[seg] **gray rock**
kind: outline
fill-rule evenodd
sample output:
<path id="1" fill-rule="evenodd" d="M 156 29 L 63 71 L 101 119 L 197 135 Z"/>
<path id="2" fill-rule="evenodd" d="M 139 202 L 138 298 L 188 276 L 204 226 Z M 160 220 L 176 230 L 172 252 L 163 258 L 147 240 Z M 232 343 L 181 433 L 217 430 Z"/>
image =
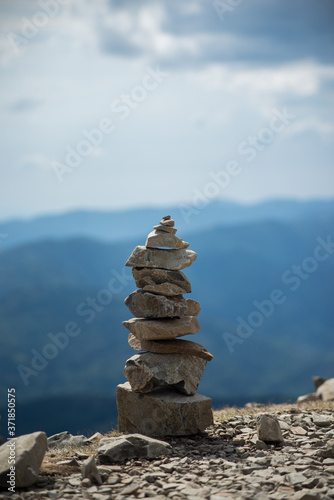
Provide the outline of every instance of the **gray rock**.
<path id="1" fill-rule="evenodd" d="M 297 402 L 298 403 L 311 402 L 319 400 L 321 398 L 315 393 L 308 393 L 310 394 L 303 395 L 298 397 Z"/>
<path id="2" fill-rule="evenodd" d="M 331 378 L 322 383 L 318 389 L 317 388 L 316 394 L 324 401 L 330 401 L 334 400 L 334 378 Z"/>
<path id="3" fill-rule="evenodd" d="M 190 282 L 184 273 L 180 271 L 175 271 L 162 269 L 144 268 L 133 268 L 132 273 L 138 288 L 142 288 L 148 285 L 158 285 L 168 283 L 173 284 L 178 286 L 186 292 L 184 293 L 191 293 L 191 286 Z"/>
<path id="4" fill-rule="evenodd" d="M 157 226 L 153 226 L 153 230 L 154 229 L 157 231 L 161 231 L 169 233 L 175 235 L 177 231 L 177 229 L 173 227 L 169 227 L 164 225 L 155 225 Z"/>
<path id="5" fill-rule="evenodd" d="M 295 472 L 293 472 L 286 475 L 287 482 L 288 480 L 293 486 L 298 485 L 303 483 L 308 480 L 307 479 L 303 474 Z"/>
<path id="6" fill-rule="evenodd" d="M 182 295 L 188 292 L 174 283 L 165 283 L 154 285 L 147 285 L 143 287 L 143 291 L 146 292 L 151 292 L 159 295 L 163 295 L 167 297 L 169 296 L 173 296 Z"/>
<path id="7" fill-rule="evenodd" d="M 161 221 L 159 223 L 160 225 L 170 227 L 174 227 L 175 223 L 175 221 L 169 216 L 165 216 L 167 217 L 163 217 Z"/>
<path id="8" fill-rule="evenodd" d="M 62 460 L 58 462 L 56 462 L 56 465 L 65 465 L 73 467 L 79 467 L 80 465 L 76 459 L 75 458 L 72 458 L 68 459 Z"/>
<path id="9" fill-rule="evenodd" d="M 81 470 L 82 474 L 82 479 L 86 478 L 90 479 L 92 483 L 94 482 L 99 485 L 103 484 L 102 483 L 102 480 L 99 472 L 96 465 L 95 459 L 93 455 L 90 456 L 90 457 L 83 462 Z"/>
<path id="10" fill-rule="evenodd" d="M 74 436 L 67 431 L 65 431 L 51 436 L 47 439 L 48 449 L 58 448 L 60 449 L 75 446 L 82 446 L 90 442 L 88 440 L 85 436 L 81 435 Z"/>
<path id="11" fill-rule="evenodd" d="M 186 313 L 184 313 L 188 316 L 193 316 L 197 317 L 199 314 L 201 310 L 200 303 L 192 299 L 186 299 Z"/>
<path id="12" fill-rule="evenodd" d="M 317 376 L 313 376 L 315 377 L 312 377 L 313 384 L 316 391 L 327 379 L 323 377 Z"/>
<path id="13" fill-rule="evenodd" d="M 171 339 L 186 335 L 194 334 L 200 331 L 200 326 L 196 317 L 190 316 L 186 316 L 179 318 L 155 319 L 147 319 L 133 318 L 127 321 L 123 321 L 123 325 L 140 340 L 156 340 Z"/>
<path id="14" fill-rule="evenodd" d="M 283 438 L 277 416 L 272 414 L 260 414 L 257 419 L 257 426 L 258 438 L 266 443 L 271 443 L 269 442 L 276 443 L 283 442 Z"/>
<path id="15" fill-rule="evenodd" d="M 128 337 L 128 342 L 131 348 L 137 351 L 146 351 L 154 353 L 167 354 L 171 354 L 176 353 L 199 357 L 207 361 L 213 360 L 213 355 L 206 350 L 201 344 L 186 340 L 181 339 L 161 340 L 140 340 L 132 334 L 130 333 Z"/>
<path id="16" fill-rule="evenodd" d="M 333 421 L 333 420 L 325 415 L 315 415 L 313 418 L 313 423 L 318 427 L 327 427 L 331 425 Z"/>
<path id="17" fill-rule="evenodd" d="M 187 249 L 173 249 L 167 250 L 154 248 L 154 249 L 143 246 L 137 246 L 133 251 L 125 265 L 129 267 L 141 267 L 158 268 L 170 270 L 181 270 L 191 265 L 197 257 L 197 255 L 194 251 Z"/>
<path id="18" fill-rule="evenodd" d="M 321 500 L 321 494 L 315 491 L 316 492 L 313 492 L 309 490 L 304 489 L 295 493 L 291 498 L 291 500 Z"/>
<path id="19" fill-rule="evenodd" d="M 185 315 L 187 311 L 187 305 L 186 301 L 182 296 L 172 297 L 167 297 L 147 292 L 140 290 L 136 290 L 129 295 L 125 300 L 125 304 L 133 315 L 139 318 L 155 318 L 178 317 Z"/>
<path id="20" fill-rule="evenodd" d="M 267 450 L 268 448 L 265 442 L 261 440 L 257 440 L 256 439 L 255 444 L 256 449 L 261 450 Z"/>
<path id="21" fill-rule="evenodd" d="M 325 449 L 320 451 L 318 455 L 326 459 L 327 458 L 334 458 L 334 440 L 333 440 L 326 442 L 326 446 Z"/>
<path id="22" fill-rule="evenodd" d="M 154 230 L 148 235 L 145 246 L 148 248 L 154 248 L 159 247 L 166 248 L 188 248 L 189 244 L 171 233 L 159 230 Z"/>
<path id="23" fill-rule="evenodd" d="M 47 435 L 43 432 L 35 432 L 30 434 L 20 436 L 11 440 L 0 446 L 0 485 L 7 488 L 13 486 L 19 488 L 30 486 L 36 483 L 39 477 L 39 470 L 47 448 Z M 10 467 L 15 467 L 15 477 L 13 484 L 6 482 L 11 480 L 9 474 L 14 471 Z"/>
<path id="24" fill-rule="evenodd" d="M 142 354 L 136 354 L 126 361 L 124 373 L 131 386 L 132 390 L 143 393 L 147 393 L 157 389 L 161 389 L 169 386 L 184 394 L 191 395 L 195 394 L 204 371 L 206 365 L 206 361 L 198 357 L 181 354 L 160 354 L 147 352 Z"/>
<path id="25" fill-rule="evenodd" d="M 123 462 L 132 458 L 155 458 L 162 455 L 167 455 L 171 454 L 171 447 L 168 443 L 155 439 L 136 433 L 117 437 L 104 438 L 99 442 L 98 455 L 99 461 L 104 464 L 118 462 Z"/>
<path id="26" fill-rule="evenodd" d="M 196 434 L 203 431 L 213 423 L 213 418 L 211 408 L 212 399 L 196 393 L 194 396 L 185 396 L 175 391 L 168 390 L 155 392 L 148 394 L 142 394 L 132 391 L 129 383 L 125 383 L 117 386 L 118 428 L 120 432 L 130 433 L 134 433 L 138 432 L 146 435 L 160 437 L 171 435 L 178 436 Z"/>

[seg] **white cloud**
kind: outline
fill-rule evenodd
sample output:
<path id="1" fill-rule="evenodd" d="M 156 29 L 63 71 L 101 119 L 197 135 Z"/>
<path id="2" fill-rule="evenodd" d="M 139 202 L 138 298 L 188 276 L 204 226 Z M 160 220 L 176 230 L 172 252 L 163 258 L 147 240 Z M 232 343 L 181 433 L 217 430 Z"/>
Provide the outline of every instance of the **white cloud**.
<path id="1" fill-rule="evenodd" d="M 287 134 L 292 136 L 301 135 L 306 132 L 310 131 L 315 133 L 322 137 L 326 140 L 333 140 L 334 134 L 334 123 L 314 116 L 307 117 L 309 118 L 299 120 L 291 125 L 287 130 Z"/>
<path id="2" fill-rule="evenodd" d="M 214 64 L 200 71 L 191 71 L 191 74 L 200 81 L 203 86 L 210 90 L 224 89 L 228 91 L 235 91 L 246 90 L 247 92 L 285 94 L 294 94 L 302 96 L 306 96 L 313 95 L 317 93 L 322 82 L 327 79 L 334 81 L 334 67 L 323 66 L 312 62 L 307 63 L 291 64 L 269 67 L 260 67 L 248 68 L 243 65 L 229 64 Z"/>

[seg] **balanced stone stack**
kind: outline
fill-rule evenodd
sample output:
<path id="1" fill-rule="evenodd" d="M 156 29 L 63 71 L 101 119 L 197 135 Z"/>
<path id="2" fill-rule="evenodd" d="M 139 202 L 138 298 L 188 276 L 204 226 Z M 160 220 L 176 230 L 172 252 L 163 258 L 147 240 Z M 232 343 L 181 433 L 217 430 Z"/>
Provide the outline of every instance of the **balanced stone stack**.
<path id="1" fill-rule="evenodd" d="M 214 357 L 201 345 L 191 341 L 178 339 L 178 337 L 198 333 L 200 328 L 197 318 L 200 311 L 200 303 L 191 299 L 186 299 L 182 296 L 191 292 L 191 284 L 185 275 L 181 270 L 191 265 L 198 255 L 187 248 L 189 244 L 176 236 L 177 230 L 170 216 L 165 216 L 148 236 L 145 246 L 136 246 L 125 266 L 133 267 L 132 272 L 138 289 L 125 298 L 125 303 L 135 317 L 122 323 L 130 332 L 128 339 L 129 345 L 136 351 L 140 352 L 126 361 L 124 373 L 129 382 L 117 386 L 118 427 L 120 432 L 131 433 L 140 433 L 152 436 L 183 435 L 197 434 L 213 423 L 210 398 L 196 393 L 207 361 Z"/>

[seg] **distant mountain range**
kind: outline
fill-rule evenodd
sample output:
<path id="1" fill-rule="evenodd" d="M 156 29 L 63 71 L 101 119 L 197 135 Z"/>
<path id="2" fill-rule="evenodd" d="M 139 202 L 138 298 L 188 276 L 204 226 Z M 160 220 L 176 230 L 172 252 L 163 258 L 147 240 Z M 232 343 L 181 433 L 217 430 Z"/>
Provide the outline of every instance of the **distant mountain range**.
<path id="1" fill-rule="evenodd" d="M 95 430 L 116 423 L 115 393 L 116 385 L 124 381 L 123 369 L 126 359 L 135 353 L 127 344 L 127 332 L 121 323 L 131 315 L 123 303 L 124 298 L 136 287 L 130 270 L 123 265 L 136 244 L 144 244 L 147 233 L 165 212 L 161 210 L 127 212 L 123 219 L 115 214 L 101 214 L 100 222 L 83 224 L 84 220 L 99 220 L 99 213 L 72 214 L 26 222 L 7 223 L 0 228 L 0 233 L 13 231 L 16 223 L 15 243 L 0 252 L 0 327 L 2 342 L 0 369 L 3 382 L 0 401 L 5 402 L 7 387 L 16 387 L 19 408 L 23 410 L 18 425 L 22 432 L 45 428 L 49 434 L 64 430 L 76 431 Z M 202 309 L 199 319 L 202 330 L 191 339 L 201 343 L 216 357 L 206 367 L 199 391 L 212 397 L 216 406 L 256 400 L 282 401 L 295 398 L 300 394 L 312 391 L 311 375 L 332 377 L 334 366 L 333 337 L 334 314 L 332 304 L 334 288 L 334 208 L 334 202 L 295 203 L 283 201 L 251 208 L 235 207 L 235 217 L 219 214 L 218 204 L 212 204 L 193 217 L 179 234 L 190 242 L 190 248 L 198 252 L 198 258 L 191 267 L 183 270 L 192 282 L 192 298 L 200 301 Z M 77 232 L 84 230 L 92 233 L 95 226 L 95 240 Z M 82 408 L 84 400 L 91 407 L 86 416 Z M 179 229 L 183 226 L 177 215 L 172 213 Z M 109 231 L 117 241 L 107 242 Z M 213 215 L 205 226 L 205 214 Z M 133 228 L 126 234 L 124 227 Z M 74 417 L 79 410 L 81 419 Z M 107 414 L 101 416 L 102 407 Z"/>
<path id="2" fill-rule="evenodd" d="M 195 199 L 193 204 L 168 207 L 105 212 L 101 211 L 75 211 L 59 215 L 45 216 L 27 220 L 23 219 L 8 221 L 0 223 L 0 235 L 4 235 L 0 241 L 0 249 L 5 249 L 31 242 L 48 239 L 64 239 L 82 237 L 108 242 L 126 241 L 141 238 L 147 234 L 147 230 L 152 226 L 152 221 L 158 221 L 163 214 L 171 213 L 177 222 L 178 229 L 185 236 L 203 229 L 213 228 L 220 225 L 236 225 L 267 220 L 286 222 L 297 221 L 301 219 L 325 217 L 334 211 L 334 200 L 297 201 L 293 200 L 277 201 L 270 201 L 255 205 L 241 205 L 224 201 L 217 201 L 209 203 L 204 200 Z"/>

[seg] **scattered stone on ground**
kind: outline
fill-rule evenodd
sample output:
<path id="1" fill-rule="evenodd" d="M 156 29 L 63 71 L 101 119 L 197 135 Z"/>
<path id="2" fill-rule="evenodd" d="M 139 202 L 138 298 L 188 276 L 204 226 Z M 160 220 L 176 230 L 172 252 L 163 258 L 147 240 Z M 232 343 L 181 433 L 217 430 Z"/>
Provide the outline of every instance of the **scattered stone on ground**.
<path id="1" fill-rule="evenodd" d="M 277 416 L 272 414 L 264 413 L 266 414 L 260 414 L 257 419 L 257 428 L 258 436 L 259 440 L 265 443 L 279 443 L 283 441 L 283 437 L 281 431 L 280 425 Z"/>
<path id="2" fill-rule="evenodd" d="M 328 403 L 326 408 L 314 408 L 318 403 L 295 406 L 279 406 L 269 410 L 260 407 L 260 411 L 274 413 L 278 418 L 284 441 L 278 445 L 268 443 L 263 449 L 258 449 L 257 424 L 257 411 L 254 406 L 239 410 L 229 409 L 214 413 L 215 423 L 202 435 L 167 438 L 163 440 L 171 445 L 171 453 L 154 459 L 140 458 L 129 458 L 123 463 L 96 466 L 103 482 L 101 486 L 91 483 L 88 478 L 82 479 L 81 473 L 71 473 L 67 468 L 67 475 L 41 476 L 35 486 L 16 490 L 16 496 L 10 496 L 6 490 L 0 490 L 0 500 L 36 500 L 40 499 L 69 500 L 89 499 L 94 500 L 131 500 L 143 498 L 158 500 L 311 500 L 334 500 L 334 424 L 332 419 L 334 403 Z M 320 427 L 314 423 L 316 415 L 333 422 L 328 426 Z M 307 432 L 303 436 L 293 431 L 301 427 Z M 56 450 L 50 450 L 45 457 L 43 465 Z M 83 462 L 74 451 L 69 457 Z"/>
<path id="3" fill-rule="evenodd" d="M 331 378 L 322 383 L 318 388 L 316 392 L 317 395 L 324 401 L 334 401 L 334 378 Z"/>
<path id="4" fill-rule="evenodd" d="M 47 438 L 47 444 L 49 449 L 56 448 L 66 448 L 76 446 L 83 446 L 89 442 L 87 438 L 83 435 L 78 435 L 74 436 L 67 431 L 65 431 L 54 435 Z"/>
<path id="5" fill-rule="evenodd" d="M 100 441 L 98 451 L 98 457 L 100 462 L 106 464 L 106 463 L 123 462 L 131 458 L 155 458 L 162 455 L 167 455 L 171 454 L 171 448 L 170 444 L 162 441 L 138 434 L 130 434 L 121 436 L 108 438 L 104 438 Z"/>
<path id="6" fill-rule="evenodd" d="M 14 484 L 17 488 L 34 485 L 38 480 L 40 467 L 47 449 L 47 435 L 43 432 L 34 432 L 34 433 L 23 435 L 8 441 L 0 446 L 0 487 L 8 487 L 12 486 L 11 474 L 15 468 L 15 480 Z"/>
<path id="7" fill-rule="evenodd" d="M 97 468 L 94 456 L 92 454 L 90 457 L 85 460 L 82 464 L 82 469 L 81 467 L 82 475 L 82 479 L 84 479 L 88 478 L 90 481 L 90 483 L 95 483 L 99 485 L 103 484 L 102 483 L 102 480 L 98 469 Z"/>
<path id="8" fill-rule="evenodd" d="M 323 377 L 317 376 L 313 376 L 315 377 L 312 377 L 313 384 L 316 391 L 327 379 Z"/>
<path id="9" fill-rule="evenodd" d="M 313 382 L 316 392 L 303 395 L 298 397 L 297 403 L 301 403 L 319 400 L 326 401 L 334 401 L 334 378 L 326 379 L 322 377 L 317 376 L 312 378 Z"/>

